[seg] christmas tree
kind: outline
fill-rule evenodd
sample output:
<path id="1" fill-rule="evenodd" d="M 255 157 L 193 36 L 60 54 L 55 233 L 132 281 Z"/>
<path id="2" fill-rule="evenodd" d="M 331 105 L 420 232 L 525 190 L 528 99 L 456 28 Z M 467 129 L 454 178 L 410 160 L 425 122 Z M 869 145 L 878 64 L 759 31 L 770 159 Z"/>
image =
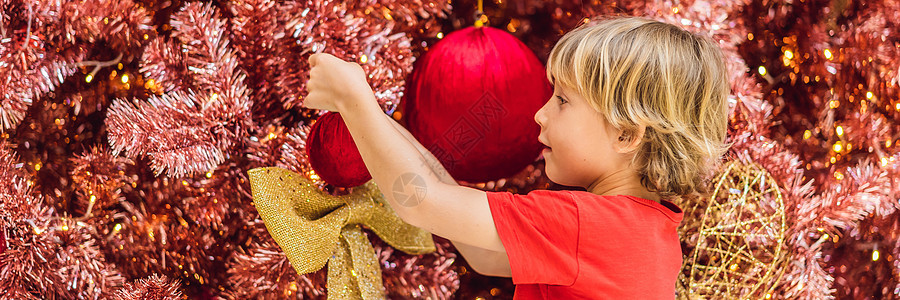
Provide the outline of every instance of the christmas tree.
<path id="1" fill-rule="evenodd" d="M 364 1 L 218 1 L 214 2 L 152 1 L 0 1 L 0 176 L 5 184 L 0 191 L 0 288 L 3 299 L 136 298 L 325 298 L 325 270 L 298 276 L 266 230 L 252 203 L 246 170 L 274 165 L 304 174 L 327 193 L 346 194 L 352 190 L 328 185 L 311 169 L 305 150 L 306 136 L 321 112 L 302 109 L 308 54 L 325 51 L 362 64 L 384 111 L 401 120 L 404 83 L 417 59 L 444 36 L 479 21 L 517 36 L 543 61 L 560 35 L 592 18 L 609 15 L 640 15 L 672 23 L 716 39 L 726 55 L 732 86 L 728 165 L 708 183 L 727 191 L 742 190 L 737 184 L 748 180 L 744 191 L 756 192 L 755 202 L 738 202 L 726 193 L 679 200 L 686 213 L 681 229 L 685 261 L 679 296 L 712 295 L 739 298 L 897 298 L 900 293 L 900 223 L 897 185 L 900 100 L 900 5 L 894 1 L 579 1 L 497 0 L 485 2 L 481 13 L 475 1 Z M 420 256 L 404 255 L 370 235 L 380 263 L 388 298 L 458 298 L 511 299 L 514 287 L 509 279 L 475 275 L 445 239 L 436 238 L 437 252 Z M 466 185 L 486 190 L 524 193 L 536 189 L 559 189 L 542 175 L 543 162 L 539 159 L 511 178 Z M 717 206 L 765 214 L 747 226 L 724 221 Z M 718 247 L 722 241 L 742 241 L 748 251 Z M 728 263 L 710 254 L 716 250 L 746 260 Z M 716 226 L 730 228 L 732 235 L 706 230 Z"/>

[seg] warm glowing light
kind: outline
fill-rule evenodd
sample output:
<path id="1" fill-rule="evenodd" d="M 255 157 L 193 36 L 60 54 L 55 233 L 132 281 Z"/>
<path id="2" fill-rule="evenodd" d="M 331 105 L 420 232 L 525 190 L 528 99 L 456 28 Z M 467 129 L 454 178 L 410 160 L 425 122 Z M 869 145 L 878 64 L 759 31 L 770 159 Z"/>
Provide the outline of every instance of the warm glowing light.
<path id="1" fill-rule="evenodd" d="M 96 195 L 91 194 L 90 197 L 89 201 L 92 203 L 96 202 L 96 197 L 97 199 Z"/>
<path id="2" fill-rule="evenodd" d="M 830 108 L 837 108 L 839 106 L 839 102 L 836 100 L 831 100 L 829 104 Z"/>
<path id="3" fill-rule="evenodd" d="M 803 135 L 803 139 L 809 139 L 811 136 L 811 131 L 809 130 L 805 130 L 804 134 Z"/>
<path id="4" fill-rule="evenodd" d="M 121 78 L 122 83 L 128 83 L 129 79 L 129 76 L 127 74 L 123 74 Z"/>
<path id="5" fill-rule="evenodd" d="M 842 144 L 840 142 L 836 142 L 833 146 L 833 150 L 836 152 L 841 152 L 843 147 L 842 148 Z"/>
<path id="6" fill-rule="evenodd" d="M 89 74 L 88 74 L 85 79 L 86 82 L 89 83 L 92 81 L 93 77 L 93 75 Z"/>
<path id="7" fill-rule="evenodd" d="M 37 162 L 34 166 L 35 171 L 39 171 L 41 169 L 42 165 L 39 161 L 38 164 Z"/>
<path id="8" fill-rule="evenodd" d="M 792 51 L 788 50 L 784 53 L 785 57 L 789 59 L 793 59 L 794 56 Z"/>
<path id="9" fill-rule="evenodd" d="M 887 165 L 888 164 L 888 160 L 887 157 L 882 157 L 880 161 L 881 161 L 881 166 L 883 167 Z"/>
<path id="10" fill-rule="evenodd" d="M 834 174 L 835 179 L 840 180 L 841 180 L 845 177 L 844 176 L 840 171 L 835 171 Z"/>
<path id="11" fill-rule="evenodd" d="M 367 55 L 362 55 L 360 58 L 360 62 L 363 64 L 367 63 L 368 62 L 368 58 Z"/>
<path id="12" fill-rule="evenodd" d="M 208 178 L 211 178 L 213 176 L 213 172 L 211 171 L 208 172 L 204 175 Z"/>
<path id="13" fill-rule="evenodd" d="M 479 22 L 482 24 L 487 24 L 489 20 L 487 15 L 482 14 L 479 18 L 478 21 Z"/>
<path id="14" fill-rule="evenodd" d="M 874 96 L 874 94 L 870 91 L 869 90 L 866 94 L 866 98 L 871 100 Z"/>
<path id="15" fill-rule="evenodd" d="M 114 231 L 117 232 L 121 230 L 122 228 L 123 227 L 121 223 L 114 225 Z"/>
<path id="16" fill-rule="evenodd" d="M 842 136 L 844 133 L 842 126 L 837 126 L 836 128 L 836 132 L 838 136 Z"/>
<path id="17" fill-rule="evenodd" d="M 825 49 L 824 52 L 824 54 L 826 58 L 827 59 L 831 60 L 833 57 L 832 53 L 829 49 Z"/>
<path id="18" fill-rule="evenodd" d="M 677 7 L 675 7 L 672 9 L 673 13 L 677 13 L 679 12 L 679 8 Z"/>
<path id="19" fill-rule="evenodd" d="M 438 32 L 436 36 L 438 39 L 442 39 L 444 36 L 443 32 Z"/>
<path id="20" fill-rule="evenodd" d="M 759 74 L 765 76 L 767 72 L 765 67 L 763 66 L 759 66 L 758 70 Z"/>
<path id="21" fill-rule="evenodd" d="M 880 255 L 879 251 L 876 248 L 874 251 L 873 249 L 872 259 L 873 261 L 877 261 L 879 259 Z"/>

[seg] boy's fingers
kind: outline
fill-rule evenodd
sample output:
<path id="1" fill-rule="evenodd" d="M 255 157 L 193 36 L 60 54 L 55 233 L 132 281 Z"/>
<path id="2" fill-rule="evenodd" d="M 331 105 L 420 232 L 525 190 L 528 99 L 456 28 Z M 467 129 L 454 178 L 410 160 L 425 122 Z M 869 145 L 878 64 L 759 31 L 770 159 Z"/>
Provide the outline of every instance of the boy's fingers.
<path id="1" fill-rule="evenodd" d="M 318 96 L 313 93 L 309 93 L 303 100 L 302 106 L 308 108 L 317 109 L 318 107 L 317 106 L 316 99 L 318 99 Z"/>
<path id="2" fill-rule="evenodd" d="M 322 54 L 319 53 L 315 53 L 311 55 L 310 55 L 308 59 L 308 64 L 309 62 L 310 67 L 315 67 L 317 63 L 318 59 L 318 56 Z"/>

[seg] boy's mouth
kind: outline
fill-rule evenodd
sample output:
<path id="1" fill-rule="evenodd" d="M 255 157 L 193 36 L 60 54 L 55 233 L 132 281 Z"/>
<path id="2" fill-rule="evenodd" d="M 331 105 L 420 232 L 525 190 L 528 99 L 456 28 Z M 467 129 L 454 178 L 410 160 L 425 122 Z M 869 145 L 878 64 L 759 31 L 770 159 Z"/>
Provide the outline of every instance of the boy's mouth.
<path id="1" fill-rule="evenodd" d="M 542 140 L 539 137 L 539 142 L 541 143 L 543 147 L 542 152 L 549 151 L 553 150 L 550 148 L 552 147 L 547 146 L 547 143 L 546 143 Z"/>
<path id="2" fill-rule="evenodd" d="M 540 143 L 544 146 L 548 148 L 549 148 L 547 141 L 546 143 L 539 135 L 538 139 L 539 143 Z"/>

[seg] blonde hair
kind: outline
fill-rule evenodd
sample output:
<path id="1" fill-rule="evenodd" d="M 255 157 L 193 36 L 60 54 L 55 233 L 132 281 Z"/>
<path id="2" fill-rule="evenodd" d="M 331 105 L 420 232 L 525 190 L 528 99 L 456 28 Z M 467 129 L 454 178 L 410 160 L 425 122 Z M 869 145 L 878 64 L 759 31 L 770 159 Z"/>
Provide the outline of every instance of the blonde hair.
<path id="1" fill-rule="evenodd" d="M 547 75 L 554 83 L 575 89 L 615 128 L 623 131 L 626 141 L 635 138 L 641 127 L 645 130 L 633 162 L 637 167 L 643 186 L 665 198 L 707 192 L 707 178 L 717 166 L 728 147 L 725 143 L 728 109 L 727 98 L 730 92 L 723 55 L 713 40 L 689 32 L 674 25 L 639 17 L 616 17 L 585 24 L 564 35 L 551 51 L 547 64 Z"/>

